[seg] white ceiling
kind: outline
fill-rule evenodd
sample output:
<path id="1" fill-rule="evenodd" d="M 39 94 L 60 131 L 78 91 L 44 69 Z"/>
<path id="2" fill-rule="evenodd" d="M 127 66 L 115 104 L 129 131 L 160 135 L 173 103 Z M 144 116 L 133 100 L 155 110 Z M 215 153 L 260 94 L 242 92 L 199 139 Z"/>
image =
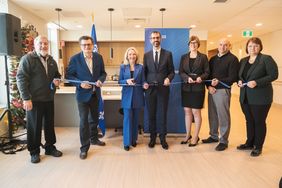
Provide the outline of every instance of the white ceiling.
<path id="1" fill-rule="evenodd" d="M 107 8 L 112 8 L 116 9 L 112 13 L 112 25 L 113 31 L 118 30 L 127 30 L 131 31 L 142 30 L 146 27 L 162 27 L 162 13 L 159 8 L 167 8 L 163 13 L 163 27 L 168 28 L 189 28 L 193 23 L 197 26 L 193 31 L 207 31 L 208 35 L 208 46 L 212 42 L 216 43 L 219 38 L 225 37 L 231 33 L 230 41 L 234 42 L 242 40 L 242 31 L 248 29 L 253 30 L 254 35 L 260 35 L 282 29 L 282 0 L 228 0 L 224 3 L 214 3 L 214 0 L 119 0 L 82 0 L 78 1 L 62 0 L 10 0 L 15 4 L 35 14 L 48 22 L 58 22 L 58 15 L 54 8 L 59 8 L 63 9 L 60 15 L 60 25 L 69 30 L 90 30 L 92 23 L 92 16 L 94 13 L 94 22 L 97 30 L 110 30 L 110 13 Z M 260 27 L 256 27 L 255 24 L 260 22 L 264 24 Z M 141 28 L 135 28 L 134 24 L 140 24 Z M 77 25 L 82 25 L 82 28 L 78 28 Z"/>

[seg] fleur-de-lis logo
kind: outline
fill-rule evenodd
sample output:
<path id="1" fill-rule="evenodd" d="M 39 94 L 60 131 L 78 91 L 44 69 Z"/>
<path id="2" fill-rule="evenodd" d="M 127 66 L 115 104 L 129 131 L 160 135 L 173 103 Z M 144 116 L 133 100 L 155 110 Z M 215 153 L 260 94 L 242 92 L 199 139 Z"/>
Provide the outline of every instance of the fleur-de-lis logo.
<path id="1" fill-rule="evenodd" d="M 104 120 L 104 111 L 100 111 L 102 112 L 99 112 L 99 120 Z"/>

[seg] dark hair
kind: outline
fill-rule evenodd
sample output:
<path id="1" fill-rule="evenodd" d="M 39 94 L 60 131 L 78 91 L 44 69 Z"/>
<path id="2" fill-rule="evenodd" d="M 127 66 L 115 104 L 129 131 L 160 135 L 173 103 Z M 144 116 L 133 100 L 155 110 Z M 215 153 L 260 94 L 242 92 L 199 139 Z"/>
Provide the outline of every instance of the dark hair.
<path id="1" fill-rule="evenodd" d="M 260 53 L 263 49 L 263 47 L 261 39 L 257 37 L 253 37 L 249 39 L 246 44 L 246 53 L 248 54 L 249 53 L 248 50 L 248 44 L 251 42 L 259 45 L 260 47 Z"/>
<path id="2" fill-rule="evenodd" d="M 154 33 L 159 34 L 159 35 L 161 39 L 161 33 L 158 31 L 155 30 L 151 32 L 150 36 Z"/>
<path id="3" fill-rule="evenodd" d="M 94 44 L 93 38 L 89 36 L 82 36 L 79 38 L 79 42 L 80 44 L 82 40 L 91 40 L 91 43 Z"/>
<path id="4" fill-rule="evenodd" d="M 189 40 L 188 44 L 189 46 L 192 41 L 196 41 L 198 45 L 199 48 L 200 46 L 200 41 L 198 37 L 193 35 L 192 35 Z"/>

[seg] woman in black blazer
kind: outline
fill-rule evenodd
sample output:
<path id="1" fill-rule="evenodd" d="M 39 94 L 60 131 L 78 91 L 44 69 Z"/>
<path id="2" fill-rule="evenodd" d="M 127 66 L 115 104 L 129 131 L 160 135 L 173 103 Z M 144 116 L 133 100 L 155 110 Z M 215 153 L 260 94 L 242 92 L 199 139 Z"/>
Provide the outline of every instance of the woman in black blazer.
<path id="1" fill-rule="evenodd" d="M 193 116 L 195 121 L 195 130 L 193 138 L 188 146 L 191 147 L 196 146 L 199 140 L 198 134 L 200 130 L 202 119 L 201 114 L 201 110 L 203 106 L 205 94 L 205 85 L 203 81 L 208 78 L 209 74 L 209 68 L 208 59 L 206 55 L 199 52 L 198 53 L 198 49 L 200 45 L 200 39 L 196 36 L 191 36 L 189 42 L 189 48 L 190 52 L 182 56 L 180 62 L 179 73 L 183 81 L 181 93 L 182 95 L 182 105 L 184 108 L 185 115 L 186 133 L 186 137 L 185 141 L 182 141 L 181 144 L 187 144 L 191 138 L 191 127 Z"/>
<path id="2" fill-rule="evenodd" d="M 252 150 L 251 156 L 258 156 L 261 154 L 266 134 L 266 120 L 273 98 L 273 90 L 271 82 L 278 78 L 278 68 L 276 63 L 271 56 L 267 55 L 261 54 L 263 47 L 261 40 L 257 37 L 253 37 L 248 40 L 246 46 L 246 51 L 249 56 L 241 59 L 240 63 L 239 78 L 238 85 L 240 88 L 240 102 L 242 110 L 245 116 L 246 121 L 247 135 L 247 141 L 236 148 L 239 150 Z"/>

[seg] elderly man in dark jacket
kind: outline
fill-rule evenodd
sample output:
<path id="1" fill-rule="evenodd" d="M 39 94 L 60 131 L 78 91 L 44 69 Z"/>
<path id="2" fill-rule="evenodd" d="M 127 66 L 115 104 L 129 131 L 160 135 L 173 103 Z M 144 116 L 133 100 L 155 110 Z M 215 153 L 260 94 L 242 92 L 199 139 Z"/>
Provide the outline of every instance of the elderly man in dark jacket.
<path id="1" fill-rule="evenodd" d="M 27 114 L 27 144 L 31 157 L 31 162 L 36 163 L 40 162 L 40 148 L 41 142 L 42 122 L 44 129 L 44 136 L 46 142 L 44 146 L 46 155 L 50 155 L 56 157 L 62 156 L 62 152 L 56 149 L 54 145 L 56 142 L 56 138 L 54 128 L 54 102 L 55 86 L 59 86 L 59 80 L 54 78 L 60 78 L 60 73 L 59 75 L 57 64 L 53 58 L 48 53 L 48 39 L 43 36 L 39 36 L 34 39 L 35 51 L 29 53 L 22 57 L 17 74 L 17 83 L 23 102 L 23 106 Z"/>

